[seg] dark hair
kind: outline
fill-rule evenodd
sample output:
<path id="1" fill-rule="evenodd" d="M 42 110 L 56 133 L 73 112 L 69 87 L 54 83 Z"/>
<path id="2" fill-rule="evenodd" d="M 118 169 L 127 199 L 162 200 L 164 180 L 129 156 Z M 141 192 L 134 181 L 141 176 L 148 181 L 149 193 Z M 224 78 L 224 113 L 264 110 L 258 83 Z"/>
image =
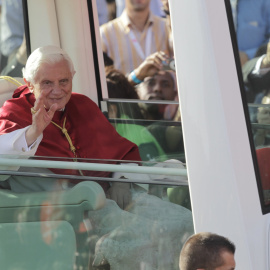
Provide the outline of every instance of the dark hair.
<path id="1" fill-rule="evenodd" d="M 259 57 L 267 53 L 267 43 L 266 43 L 264 44 L 263 44 L 258 48 L 254 57 L 255 59 L 255 57 Z"/>
<path id="2" fill-rule="evenodd" d="M 201 268 L 209 270 L 212 270 L 218 267 L 223 265 L 223 260 L 221 256 L 222 252 L 226 251 L 232 254 L 236 253 L 235 252 L 235 245 L 231 241 L 224 237 L 213 233 L 203 232 L 204 233 L 199 233 L 192 236 L 188 239 L 184 245 L 180 254 L 180 261 L 179 265 L 181 270 L 193 270 Z"/>
<path id="3" fill-rule="evenodd" d="M 113 62 L 112 58 L 111 58 L 106 54 L 108 53 L 103 52 L 103 56 L 104 62 L 105 67 L 109 66 L 113 66 L 114 64 L 114 60 Z"/>
<path id="4" fill-rule="evenodd" d="M 114 98 L 133 99 L 139 99 L 138 95 L 134 88 L 129 82 L 123 73 L 115 69 L 109 68 L 107 68 L 106 70 L 105 68 L 107 83 L 109 82 L 114 85 L 114 87 L 109 89 L 108 87 L 108 93 L 110 98 Z"/>
<path id="5" fill-rule="evenodd" d="M 126 99 L 139 99 L 138 95 L 134 88 L 129 82 L 123 73 L 117 70 L 112 68 L 107 68 L 109 69 L 105 69 L 107 84 L 109 98 Z M 128 116 L 133 119 L 142 119 L 143 117 L 139 107 L 137 103 L 121 103 L 117 102 L 116 104 L 118 108 L 118 117 L 120 118 L 121 114 L 124 114 Z"/>

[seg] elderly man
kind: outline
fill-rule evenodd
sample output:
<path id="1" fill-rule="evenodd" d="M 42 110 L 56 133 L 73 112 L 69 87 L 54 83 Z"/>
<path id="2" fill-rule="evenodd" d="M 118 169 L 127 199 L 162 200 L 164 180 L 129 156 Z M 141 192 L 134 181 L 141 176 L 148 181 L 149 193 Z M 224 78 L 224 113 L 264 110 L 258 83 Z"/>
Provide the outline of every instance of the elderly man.
<path id="1" fill-rule="evenodd" d="M 193 235 L 189 238 L 184 245 L 180 254 L 180 259 L 179 266 L 181 270 L 204 270 L 208 269 L 219 270 L 235 270 L 235 259 L 234 261 L 235 245 L 231 241 L 224 237 L 216 234 L 204 232 Z"/>
<path id="2" fill-rule="evenodd" d="M 71 60 L 65 51 L 55 46 L 46 46 L 37 49 L 30 55 L 23 71 L 23 76 L 26 84 L 16 89 L 11 100 L 6 101 L 4 105 L 0 110 L 0 154 L 8 154 L 28 156 L 48 156 L 78 158 L 126 160 L 140 160 L 140 156 L 136 145 L 121 137 L 103 115 L 95 103 L 85 96 L 72 92 L 72 81 L 75 71 Z M 115 183 L 110 187 L 108 182 L 99 182 L 110 198 L 116 200 L 120 206 L 124 207 L 129 200 L 129 183 Z M 109 176 L 109 173 L 87 172 L 91 176 Z M 11 179 L 7 179 L 10 189 L 14 186 Z M 68 174 L 74 174 L 74 171 L 68 170 Z M 19 188 L 13 191 L 23 192 Z"/>

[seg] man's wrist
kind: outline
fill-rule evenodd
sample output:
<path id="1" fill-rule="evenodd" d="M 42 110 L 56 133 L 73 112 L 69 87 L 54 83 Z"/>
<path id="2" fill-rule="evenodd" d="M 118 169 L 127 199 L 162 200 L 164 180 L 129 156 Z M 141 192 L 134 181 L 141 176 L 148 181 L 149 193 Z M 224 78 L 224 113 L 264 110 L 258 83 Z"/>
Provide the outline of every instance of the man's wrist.
<path id="1" fill-rule="evenodd" d="M 30 126 L 26 131 L 25 136 L 26 142 L 28 146 L 29 147 L 36 142 L 36 141 L 40 135 L 41 134 L 36 134 L 38 133 L 34 130 L 33 126 Z"/>
<path id="2" fill-rule="evenodd" d="M 136 84 L 138 84 L 142 83 L 142 80 L 139 78 L 137 76 L 134 70 L 130 73 L 130 77 L 132 81 Z"/>

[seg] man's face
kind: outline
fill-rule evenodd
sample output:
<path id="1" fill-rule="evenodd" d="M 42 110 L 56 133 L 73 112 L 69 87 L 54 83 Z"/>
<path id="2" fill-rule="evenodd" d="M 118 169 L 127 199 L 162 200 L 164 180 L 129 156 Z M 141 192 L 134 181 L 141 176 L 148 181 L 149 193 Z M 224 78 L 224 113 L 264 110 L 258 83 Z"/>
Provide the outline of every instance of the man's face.
<path id="1" fill-rule="evenodd" d="M 53 104 L 57 104 L 57 110 L 61 110 L 65 107 L 71 96 L 72 90 L 72 75 L 70 69 L 66 60 L 63 60 L 57 63 L 51 64 L 43 63 L 40 67 L 36 75 L 35 79 L 35 83 L 27 83 L 30 90 L 33 90 L 36 100 L 42 92 L 44 96 L 44 105 L 48 110 Z"/>
<path id="2" fill-rule="evenodd" d="M 140 99 L 145 100 L 174 100 L 175 96 L 176 96 L 176 92 L 174 89 L 174 82 L 172 76 L 167 72 L 159 72 L 158 74 L 153 77 L 148 77 L 144 79 L 143 85 L 140 86 L 138 92 Z"/>
<path id="3" fill-rule="evenodd" d="M 234 258 L 234 255 L 231 253 L 227 251 L 223 251 L 221 254 L 222 259 L 223 257 L 224 264 L 221 266 L 214 269 L 216 270 L 234 270 L 236 265 Z"/>
<path id="4" fill-rule="evenodd" d="M 150 2 L 152 0 L 126 0 L 126 7 L 128 10 L 141 11 L 145 10 L 145 9 L 149 8 Z"/>

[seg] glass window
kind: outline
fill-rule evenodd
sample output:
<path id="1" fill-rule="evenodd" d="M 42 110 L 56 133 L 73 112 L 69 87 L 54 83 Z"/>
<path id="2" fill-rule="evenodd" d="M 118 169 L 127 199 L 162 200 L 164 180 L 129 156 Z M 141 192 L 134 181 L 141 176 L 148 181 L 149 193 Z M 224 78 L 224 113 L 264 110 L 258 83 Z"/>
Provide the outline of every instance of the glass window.
<path id="1" fill-rule="evenodd" d="M 269 33 L 270 17 L 270 5 L 269 1 L 239 1 L 231 0 L 226 2 L 228 9 L 228 15 L 232 38 L 235 51 L 236 64 L 238 68 L 243 101 L 250 138 L 251 146 L 258 182 L 259 193 L 260 195 L 263 213 L 268 213 L 270 210 L 270 199 L 269 195 L 270 185 L 270 175 L 268 172 L 268 165 L 270 160 L 269 151 L 269 146 L 270 109 L 269 105 L 270 65 L 269 59 L 270 54 L 269 45 L 270 31 Z"/>
<path id="2" fill-rule="evenodd" d="M 0 27 L 1 35 L 0 50 L 1 54 L 0 63 L 1 76 L 22 77 L 22 69 L 26 62 L 27 57 L 27 53 L 25 33 L 24 19 L 23 8 L 23 0 L 11 0 L 9 1 L 2 1 L 1 6 L 1 11 L 0 15 L 1 19 Z"/>
<path id="3" fill-rule="evenodd" d="M 0 269 L 75 269 L 97 269 L 146 269 L 155 268 L 178 269 L 180 250 L 185 241 L 194 231 L 186 170 L 179 108 L 172 55 L 168 55 L 162 66 L 162 72 L 135 86 L 133 76 L 129 82 L 128 74 L 122 74 L 132 88 L 126 88 L 132 96 L 123 97 L 110 95 L 109 81 L 119 90 L 119 82 L 114 81 L 121 75 L 112 72 L 106 73 L 107 77 L 109 99 L 99 100 L 102 104 L 102 112 L 108 116 L 107 129 L 103 129 L 105 120 L 96 106 L 89 103 L 89 108 L 95 106 L 94 113 L 87 115 L 87 119 L 79 117 L 71 120 L 62 116 L 67 114 L 69 105 L 55 113 L 59 121 L 49 124 L 53 132 L 43 132 L 43 147 L 58 152 L 48 157 L 41 152 L 36 152 L 35 156 L 24 155 L 26 149 L 20 146 L 21 152 L 15 156 L 7 154 L 0 156 L 0 233 L 3 240 L 0 248 L 6 258 L 0 261 Z M 109 140 L 104 144 L 100 143 L 105 132 L 108 138 L 116 135 L 115 129 L 121 135 L 137 145 L 142 161 L 106 159 L 109 149 L 114 148 L 116 153 L 121 153 L 121 143 Z M 16 121 L 26 121 L 31 126 L 31 111 L 33 99 L 29 98 L 31 106 L 16 118 Z M 86 122 L 98 116 L 101 121 L 96 121 L 94 126 L 85 128 L 84 132 L 77 132 L 76 125 L 86 126 Z M 88 137 L 84 141 L 76 139 L 75 132 Z M 108 2 L 108 11 L 114 6 L 112 1 L 100 1 L 96 5 Z M 168 34 L 168 40 L 161 46 L 169 48 L 171 40 Z M 138 98 L 139 94 L 148 94 L 152 97 Z M 162 22 L 164 32 L 167 36 L 167 26 Z M 29 146 L 30 152 L 39 142 Z M 92 148 L 99 147 L 95 150 L 87 148 L 91 141 Z M 80 112 L 85 102 L 85 98 L 80 104 Z M 94 21 L 90 12 L 90 23 Z M 8 74 L 13 77 L 18 75 Z M 87 2 L 92 5 L 92 1 Z"/>
<path id="4" fill-rule="evenodd" d="M 179 162 L 158 163 L 153 161 L 135 165 L 125 164 L 128 172 L 118 171 L 119 165 L 111 166 L 112 161 L 80 159 L 75 162 L 71 159 L 65 159 L 46 157 L 32 157 L 25 166 L 21 166 L 17 171 L 1 170 L 1 177 L 8 176 L 8 180 L 1 182 L 0 198 L 1 202 L 0 210 L 1 214 L 0 234 L 9 241 L 1 241 L 4 245 L 0 245 L 6 255 L 0 264 L 4 268 L 18 265 L 37 268 L 41 265 L 55 269 L 74 269 L 70 266 L 74 264 L 80 269 L 88 269 L 88 263 L 93 267 L 105 267 L 109 265 L 118 269 L 125 269 L 130 265 L 129 269 L 138 269 L 142 264 L 146 267 L 160 266 L 172 269 L 177 269 L 180 250 L 187 237 L 193 233 L 193 226 L 185 167 Z M 131 191 L 132 201 L 123 212 L 113 200 L 106 200 L 101 186 L 102 182 L 119 183 L 119 174 L 124 176 L 124 182 L 131 184 Z M 8 156 L 0 158 L 1 165 L 11 158 L 13 165 L 26 164 L 24 159 Z M 100 171 L 104 170 L 113 173 L 113 178 L 99 176 L 97 172 L 93 178 L 93 170 Z M 16 251 L 18 256 L 14 261 L 10 253 Z M 83 174 L 71 173 L 71 167 L 73 171 L 80 170 Z M 12 185 L 13 191 L 2 189 Z"/>
<path id="5" fill-rule="evenodd" d="M 161 115 L 158 120 L 153 119 L 156 117 L 144 117 L 151 113 L 156 116 L 161 113 L 172 108 L 172 110 L 178 107 L 178 103 L 156 102 L 150 102 L 123 100 L 115 101 L 113 98 L 108 101 L 101 104 L 104 109 L 103 112 L 107 115 L 110 122 L 115 128 L 119 134 L 136 144 L 139 148 L 141 157 L 143 161 L 164 161 L 170 159 L 176 159 L 185 162 L 184 147 L 183 142 L 181 122 L 174 120 L 164 120 Z"/>

